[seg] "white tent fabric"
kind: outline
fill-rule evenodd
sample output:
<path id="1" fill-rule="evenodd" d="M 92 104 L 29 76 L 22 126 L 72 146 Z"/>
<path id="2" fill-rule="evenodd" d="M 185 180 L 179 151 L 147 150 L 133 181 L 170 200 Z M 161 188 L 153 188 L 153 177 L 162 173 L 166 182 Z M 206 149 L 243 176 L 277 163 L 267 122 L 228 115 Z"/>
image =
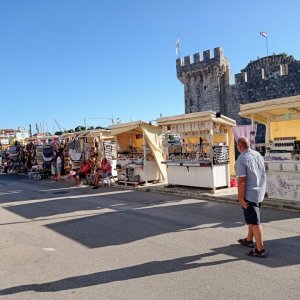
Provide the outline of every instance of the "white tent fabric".
<path id="1" fill-rule="evenodd" d="M 163 160 L 162 150 L 161 133 L 159 132 L 157 127 L 149 126 L 142 126 L 143 133 L 146 140 L 148 144 L 151 149 L 157 164 L 160 170 L 162 177 L 163 181 L 167 179 L 167 176 L 166 165 L 161 163 L 164 159 Z"/>

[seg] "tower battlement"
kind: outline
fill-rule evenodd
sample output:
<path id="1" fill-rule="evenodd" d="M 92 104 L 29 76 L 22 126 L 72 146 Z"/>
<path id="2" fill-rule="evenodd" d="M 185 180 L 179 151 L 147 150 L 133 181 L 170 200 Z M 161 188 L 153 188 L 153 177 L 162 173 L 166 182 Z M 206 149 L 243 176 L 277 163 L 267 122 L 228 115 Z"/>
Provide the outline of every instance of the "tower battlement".
<path id="1" fill-rule="evenodd" d="M 293 56 L 289 56 L 280 54 L 279 55 L 275 55 L 264 57 L 260 59 L 254 60 L 256 61 L 252 61 L 242 70 L 240 71 L 245 72 L 251 72 L 252 70 L 259 69 L 265 69 L 266 67 L 277 66 L 282 65 L 289 64 L 294 60 Z"/>
<path id="2" fill-rule="evenodd" d="M 235 75 L 235 82 L 237 85 L 242 84 L 248 82 L 256 82 L 256 83 L 273 78 L 277 78 L 281 76 L 288 75 L 289 70 L 288 69 L 288 65 L 295 60 L 292 56 L 276 55 L 265 57 L 251 62 L 239 73 Z"/>
<path id="3" fill-rule="evenodd" d="M 219 47 L 215 48 L 214 49 L 214 57 L 211 57 L 211 52 L 210 50 L 206 50 L 202 52 L 202 57 L 200 52 L 193 54 L 193 56 L 185 56 L 182 58 L 178 58 L 176 61 L 176 66 L 177 68 L 184 67 L 191 67 L 194 65 L 198 67 L 198 68 L 202 66 L 205 67 L 205 66 L 218 63 L 224 58 L 223 53 L 223 49 Z"/>

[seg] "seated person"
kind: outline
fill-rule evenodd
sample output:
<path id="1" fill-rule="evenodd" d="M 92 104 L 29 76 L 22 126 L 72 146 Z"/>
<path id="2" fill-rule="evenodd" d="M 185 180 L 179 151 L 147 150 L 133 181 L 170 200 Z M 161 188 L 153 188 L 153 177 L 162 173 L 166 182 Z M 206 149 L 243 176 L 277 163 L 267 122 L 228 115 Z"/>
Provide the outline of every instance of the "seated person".
<path id="1" fill-rule="evenodd" d="M 7 158 L 3 160 L 4 172 L 7 176 L 8 175 L 8 171 L 10 167 L 11 163 L 10 159 L 9 157 L 5 157 Z"/>
<path id="2" fill-rule="evenodd" d="M 112 175 L 112 167 L 108 160 L 104 157 L 101 162 L 101 167 L 96 170 L 95 175 L 95 184 L 93 188 L 93 189 L 97 189 L 98 187 L 99 182 L 100 178 L 104 178 L 108 177 Z"/>
<path id="3" fill-rule="evenodd" d="M 81 166 L 80 170 L 77 171 L 73 176 L 74 180 L 75 178 L 76 186 L 82 186 L 82 182 L 81 179 L 86 178 L 90 172 L 91 168 L 90 164 L 86 161 L 83 161 L 82 165 Z"/>

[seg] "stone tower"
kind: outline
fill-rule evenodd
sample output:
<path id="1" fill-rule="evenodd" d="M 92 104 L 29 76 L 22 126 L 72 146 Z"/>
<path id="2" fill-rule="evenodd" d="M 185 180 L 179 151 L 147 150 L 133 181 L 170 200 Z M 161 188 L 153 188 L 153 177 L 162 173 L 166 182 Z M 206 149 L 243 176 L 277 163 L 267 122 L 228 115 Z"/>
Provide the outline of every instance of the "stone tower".
<path id="1" fill-rule="evenodd" d="M 210 49 L 203 52 L 203 59 L 200 53 L 195 53 L 193 57 L 189 56 L 177 59 L 176 63 L 177 75 L 178 79 L 184 84 L 185 110 L 185 113 L 190 113 L 194 112 L 211 110 L 225 114 L 225 102 L 227 97 L 226 94 L 230 83 L 229 79 L 230 73 L 230 65 L 228 60 L 223 56 L 223 49 L 218 47 L 214 49 L 214 57 L 211 57 Z"/>

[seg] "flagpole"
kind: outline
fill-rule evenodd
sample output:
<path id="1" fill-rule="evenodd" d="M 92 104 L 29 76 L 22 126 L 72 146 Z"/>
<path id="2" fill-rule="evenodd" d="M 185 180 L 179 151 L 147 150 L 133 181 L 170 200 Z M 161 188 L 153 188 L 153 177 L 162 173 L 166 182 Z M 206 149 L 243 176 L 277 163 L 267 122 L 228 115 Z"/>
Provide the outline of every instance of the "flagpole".
<path id="1" fill-rule="evenodd" d="M 175 47 L 176 49 L 177 58 L 180 58 L 180 45 L 179 36 L 178 34 Z"/>
<path id="2" fill-rule="evenodd" d="M 179 34 L 178 37 L 178 58 L 182 57 L 180 55 L 180 47 Z"/>
<path id="3" fill-rule="evenodd" d="M 268 39 L 267 41 L 268 33 L 266 32 L 260 32 L 260 35 L 265 38 L 266 42 L 266 47 L 267 55 L 268 57 Z"/>

